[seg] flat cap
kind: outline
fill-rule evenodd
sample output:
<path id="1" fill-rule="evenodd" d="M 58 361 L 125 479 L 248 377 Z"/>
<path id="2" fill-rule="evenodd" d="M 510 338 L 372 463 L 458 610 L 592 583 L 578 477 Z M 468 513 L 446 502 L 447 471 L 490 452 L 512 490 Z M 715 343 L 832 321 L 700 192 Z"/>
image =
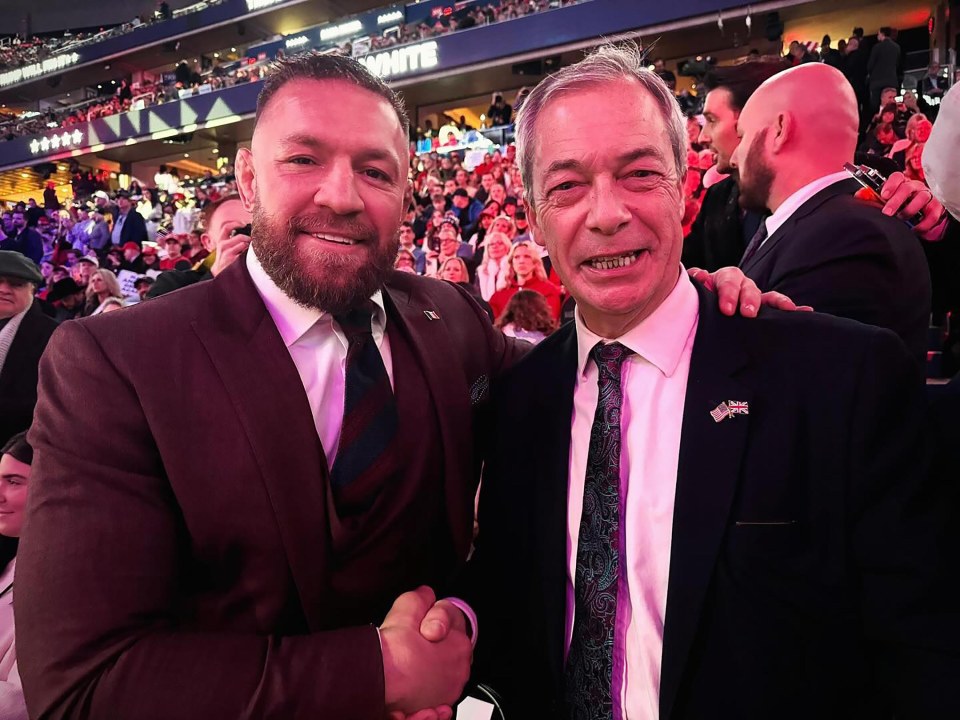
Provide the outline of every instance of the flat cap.
<path id="1" fill-rule="evenodd" d="M 19 252 L 11 251 L 0 251 L 0 276 L 14 277 L 26 280 L 35 284 L 39 284 L 43 282 L 43 278 L 37 266 L 28 258 Z"/>

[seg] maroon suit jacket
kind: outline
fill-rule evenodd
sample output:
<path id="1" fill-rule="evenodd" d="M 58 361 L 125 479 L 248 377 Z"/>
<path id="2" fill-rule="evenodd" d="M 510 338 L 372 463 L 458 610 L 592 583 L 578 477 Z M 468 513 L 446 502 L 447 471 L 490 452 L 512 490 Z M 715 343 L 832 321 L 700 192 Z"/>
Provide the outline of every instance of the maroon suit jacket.
<path id="1" fill-rule="evenodd" d="M 128 718 L 139 720 L 270 718 L 382 718 L 384 714 L 382 658 L 375 626 L 341 627 L 332 609 L 329 517 L 325 495 L 326 464 L 300 377 L 242 262 L 237 262 L 217 278 L 120 312 L 64 324 L 56 331 L 41 364 L 39 402 L 30 438 L 36 452 L 26 526 L 18 557 L 16 606 L 18 658 L 29 711 L 34 718 Z M 443 450 L 445 505 L 458 563 L 464 561 L 470 545 L 488 382 L 514 361 L 516 353 L 467 294 L 446 283 L 395 273 L 384 288 L 421 364 L 436 411 Z"/>

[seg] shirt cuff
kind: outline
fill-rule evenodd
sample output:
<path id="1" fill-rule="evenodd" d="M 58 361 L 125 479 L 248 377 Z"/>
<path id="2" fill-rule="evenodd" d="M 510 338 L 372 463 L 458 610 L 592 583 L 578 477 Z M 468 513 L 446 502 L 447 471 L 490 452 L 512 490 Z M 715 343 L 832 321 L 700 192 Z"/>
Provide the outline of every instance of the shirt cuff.
<path id="1" fill-rule="evenodd" d="M 479 629 L 477 616 L 468 603 L 458 598 L 452 597 L 443 598 L 452 604 L 460 610 L 464 615 L 469 626 L 469 631 L 472 647 L 475 647 L 477 642 Z"/>

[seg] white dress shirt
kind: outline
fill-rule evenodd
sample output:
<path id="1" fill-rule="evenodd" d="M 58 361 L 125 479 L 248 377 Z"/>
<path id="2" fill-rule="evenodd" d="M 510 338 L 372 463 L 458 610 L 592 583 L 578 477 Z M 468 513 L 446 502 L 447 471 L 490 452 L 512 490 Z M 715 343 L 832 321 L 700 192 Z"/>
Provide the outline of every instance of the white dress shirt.
<path id="1" fill-rule="evenodd" d="M 249 274 L 271 317 L 297 369 L 307 396 L 317 431 L 327 459 L 328 467 L 333 467 L 342 425 L 345 399 L 346 360 L 348 339 L 330 314 L 300 305 L 284 293 L 267 274 L 260 263 L 251 244 L 246 261 Z M 392 387 L 394 383 L 391 351 L 386 331 L 386 315 L 382 293 L 378 290 L 371 298 L 377 308 L 372 324 L 372 335 L 379 349 Z"/>
<path id="2" fill-rule="evenodd" d="M 622 376 L 621 521 L 625 528 L 626 545 L 619 562 L 626 573 L 627 597 L 618 596 L 617 644 L 625 649 L 625 667 L 614 667 L 614 690 L 620 687 L 620 704 L 627 720 L 656 720 L 659 716 L 659 695 L 664 621 L 666 610 L 674 508 L 682 422 L 691 355 L 699 316 L 698 296 L 683 268 L 671 294 L 647 319 L 616 340 L 636 352 L 624 363 Z M 568 487 L 566 649 L 571 642 L 574 613 L 574 585 L 578 539 L 590 436 L 599 397 L 597 368 L 589 353 L 598 342 L 609 342 L 590 331 L 577 311 L 578 373 L 574 396 Z"/>
<path id="3" fill-rule="evenodd" d="M 851 175 L 845 171 L 841 171 L 820 178 L 797 190 L 784 201 L 777 210 L 766 219 L 767 239 L 771 236 L 805 203 L 821 191 L 838 182 L 851 179 Z"/>

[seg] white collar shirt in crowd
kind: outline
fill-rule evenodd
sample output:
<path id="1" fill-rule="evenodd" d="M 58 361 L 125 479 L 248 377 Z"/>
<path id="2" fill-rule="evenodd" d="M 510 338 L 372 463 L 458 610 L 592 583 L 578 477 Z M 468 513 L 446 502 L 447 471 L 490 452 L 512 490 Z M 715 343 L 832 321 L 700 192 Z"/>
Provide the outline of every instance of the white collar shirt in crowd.
<path id="1" fill-rule="evenodd" d="M 330 314 L 300 305 L 288 296 L 276 285 L 263 268 L 252 245 L 247 253 L 246 262 L 250 276 L 272 319 L 296 367 L 306 393 L 315 425 L 327 459 L 328 467 L 332 467 L 335 457 L 343 420 L 348 339 Z M 387 316 L 381 291 L 377 291 L 371 298 L 377 308 L 372 324 L 372 335 L 379 349 L 392 387 L 394 383 L 391 351 L 386 331 Z"/>
<path id="2" fill-rule="evenodd" d="M 836 183 L 852 178 L 846 171 L 842 171 L 824 176 L 800 188 L 787 198 L 776 211 L 766 219 L 767 238 L 771 237 L 801 206 L 821 191 Z"/>
<path id="3" fill-rule="evenodd" d="M 698 295 L 682 266 L 677 283 L 664 302 L 645 320 L 616 340 L 636 353 L 624 362 L 622 374 L 623 401 L 621 418 L 620 507 L 627 551 L 620 556 L 627 592 L 618 595 L 618 618 L 615 643 L 624 650 L 625 667 L 616 667 L 622 709 L 627 720 L 656 720 L 659 716 L 659 694 L 674 509 L 682 423 L 691 355 L 699 317 Z M 566 649 L 571 641 L 574 612 L 574 585 L 578 540 L 591 431 L 599 399 L 598 369 L 589 356 L 593 346 L 605 341 L 587 328 L 578 310 L 575 314 L 578 349 L 578 373 L 575 387 L 568 480 Z"/>
<path id="4" fill-rule="evenodd" d="M 4 720 L 27 720 L 28 716 L 19 675 L 16 654 L 13 595 L 13 586 L 16 561 L 14 557 L 0 576 L 0 717 Z"/>

